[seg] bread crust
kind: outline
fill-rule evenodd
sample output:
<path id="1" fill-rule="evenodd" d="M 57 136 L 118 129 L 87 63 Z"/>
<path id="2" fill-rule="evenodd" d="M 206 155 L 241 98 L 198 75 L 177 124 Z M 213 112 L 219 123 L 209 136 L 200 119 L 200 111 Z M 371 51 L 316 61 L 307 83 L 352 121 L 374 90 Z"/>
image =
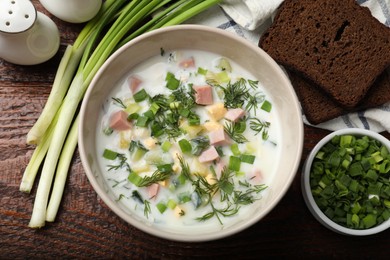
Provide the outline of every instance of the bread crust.
<path id="1" fill-rule="evenodd" d="M 292 71 L 287 71 L 292 84 L 300 101 L 302 109 L 309 123 L 316 125 L 338 117 L 351 112 L 358 112 L 365 109 L 380 106 L 390 101 L 390 80 L 389 69 L 382 73 L 374 83 L 363 100 L 353 109 L 346 109 L 342 107 L 328 95 L 328 94 L 317 87 L 313 86 L 314 83 L 308 81 Z"/>
<path id="2" fill-rule="evenodd" d="M 347 110 L 354 109 L 365 96 L 376 79 L 390 64 L 390 29 L 385 26 L 372 16 L 368 8 L 360 6 L 353 0 L 285 0 L 281 5 L 270 28 L 262 36 L 258 45 L 278 62 L 289 70 L 310 81 L 315 83 L 314 86 L 320 88 L 331 96 L 338 105 Z"/>

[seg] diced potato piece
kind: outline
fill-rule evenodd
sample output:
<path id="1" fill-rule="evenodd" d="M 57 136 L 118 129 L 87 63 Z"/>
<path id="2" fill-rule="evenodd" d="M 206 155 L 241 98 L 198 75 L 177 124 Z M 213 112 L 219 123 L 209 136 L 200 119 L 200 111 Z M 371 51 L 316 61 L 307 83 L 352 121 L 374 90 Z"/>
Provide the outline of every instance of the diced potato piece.
<path id="1" fill-rule="evenodd" d="M 208 174 L 206 177 L 207 182 L 211 185 L 216 183 L 217 181 L 215 176 L 212 175 L 214 174 Z"/>
<path id="2" fill-rule="evenodd" d="M 185 212 L 183 208 L 179 206 L 176 206 L 174 209 L 174 215 L 178 218 L 179 218 L 185 215 Z"/>
<path id="3" fill-rule="evenodd" d="M 256 147 L 256 144 L 252 142 L 249 142 L 245 144 L 246 146 L 245 153 L 252 154 L 253 154 L 260 148 Z"/>
<path id="4" fill-rule="evenodd" d="M 152 137 L 148 137 L 150 138 L 145 139 L 143 142 L 144 147 L 149 150 L 153 149 L 155 148 L 158 141 L 154 138 Z"/>
<path id="5" fill-rule="evenodd" d="M 120 136 L 119 137 L 119 147 L 122 149 L 127 149 L 129 146 L 131 141 L 132 131 L 130 130 L 126 131 L 123 131 L 119 132 Z"/>
<path id="6" fill-rule="evenodd" d="M 142 108 L 138 103 L 134 103 L 134 101 L 130 102 L 126 102 L 125 100 L 126 108 L 125 110 L 128 114 L 132 114 L 138 112 Z"/>
<path id="7" fill-rule="evenodd" d="M 144 127 L 135 127 L 132 132 L 133 134 L 134 139 L 141 139 L 146 138 L 151 136 L 150 130 Z"/>
<path id="8" fill-rule="evenodd" d="M 169 181 L 167 180 L 162 181 L 158 182 L 162 187 L 168 187 Z"/>
<path id="9" fill-rule="evenodd" d="M 232 72 L 232 68 L 230 63 L 229 60 L 223 57 L 221 59 L 220 57 L 217 67 L 219 68 L 223 71 Z"/>
<path id="10" fill-rule="evenodd" d="M 200 175 L 201 176 L 205 177 L 209 174 L 210 174 L 209 168 L 204 164 L 201 163 L 198 159 L 199 158 L 195 158 L 191 161 L 190 166 L 190 168 L 193 173 L 196 173 Z"/>
<path id="11" fill-rule="evenodd" d="M 157 165 L 160 164 L 165 164 L 172 163 L 173 161 L 171 155 L 163 152 L 161 149 L 153 149 L 155 150 L 151 150 L 145 154 L 144 158 L 146 162 L 146 163 L 151 164 Z"/>
<path id="12" fill-rule="evenodd" d="M 227 110 L 224 106 L 224 103 L 219 102 L 212 105 L 207 106 L 206 109 L 207 110 L 210 117 L 212 119 L 216 121 L 217 121 L 221 120 L 224 116 L 226 114 Z"/>
<path id="13" fill-rule="evenodd" d="M 132 164 L 132 165 L 131 169 L 135 172 L 139 174 L 140 173 L 142 173 L 150 171 L 150 165 L 143 163 L 139 163 L 137 164 Z"/>
<path id="14" fill-rule="evenodd" d="M 217 130 L 223 129 L 223 125 L 215 121 L 208 121 L 204 123 L 203 126 L 206 130 L 207 132 L 211 132 Z"/>
<path id="15" fill-rule="evenodd" d="M 172 170 L 176 173 L 180 173 L 181 168 L 179 164 L 178 163 L 174 163 L 172 166 Z"/>
<path id="16" fill-rule="evenodd" d="M 184 121 L 180 124 L 180 128 L 186 132 L 190 138 L 194 138 L 203 130 L 204 130 L 203 126 L 200 125 L 196 126 L 192 126 L 188 124 L 188 121 Z"/>

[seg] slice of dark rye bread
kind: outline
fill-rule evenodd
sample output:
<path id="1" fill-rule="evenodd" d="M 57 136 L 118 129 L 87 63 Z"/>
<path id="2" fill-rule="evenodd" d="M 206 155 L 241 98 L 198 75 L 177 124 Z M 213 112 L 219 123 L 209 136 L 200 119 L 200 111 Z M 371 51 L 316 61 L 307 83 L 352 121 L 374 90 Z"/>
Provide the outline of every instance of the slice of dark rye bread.
<path id="1" fill-rule="evenodd" d="M 352 110 L 347 110 L 339 105 L 323 91 L 319 87 L 314 87 L 312 83 L 298 75 L 298 74 L 288 70 L 287 72 L 301 104 L 302 109 L 309 123 L 316 125 L 327 121 L 348 113 L 351 112 L 357 112 L 364 109 L 376 107 L 386 103 L 390 101 L 390 80 L 389 69 L 384 71 L 377 79 L 372 86 L 363 100 Z"/>
<path id="2" fill-rule="evenodd" d="M 329 93 L 339 104 L 346 108 L 353 108 L 361 101 L 375 80 L 390 64 L 390 29 L 385 26 L 372 16 L 368 8 L 360 6 L 353 0 L 286 0 L 281 4 L 272 24 L 260 38 L 259 45 L 264 50 L 280 64 L 290 70 L 298 73 L 314 82 L 325 91 Z"/>

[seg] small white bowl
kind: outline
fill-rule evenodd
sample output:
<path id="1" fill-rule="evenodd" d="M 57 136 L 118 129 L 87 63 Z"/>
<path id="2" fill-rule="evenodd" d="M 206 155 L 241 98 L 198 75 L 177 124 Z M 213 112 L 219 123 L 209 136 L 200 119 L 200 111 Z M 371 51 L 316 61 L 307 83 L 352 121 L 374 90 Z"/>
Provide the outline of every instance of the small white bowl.
<path id="1" fill-rule="evenodd" d="M 383 144 L 390 150 L 390 141 L 383 136 L 378 133 L 368 130 L 356 128 L 348 128 L 335 131 L 331 133 L 322 139 L 313 149 L 306 160 L 303 168 L 303 172 L 301 176 L 301 185 L 303 197 L 308 208 L 314 217 L 322 224 L 329 229 L 338 233 L 346 235 L 357 236 L 363 236 L 375 234 L 385 230 L 390 227 L 390 219 L 374 227 L 367 229 L 354 229 L 345 227 L 336 223 L 327 217 L 318 206 L 315 201 L 312 194 L 310 184 L 310 172 L 313 161 L 316 155 L 323 146 L 327 143 L 335 136 L 347 135 L 362 136 L 367 136 L 373 139 L 377 140 Z"/>
<path id="2" fill-rule="evenodd" d="M 259 221 L 275 207 L 288 190 L 295 176 L 300 163 L 303 144 L 303 125 L 299 103 L 289 80 L 285 74 L 273 59 L 257 46 L 234 34 L 220 29 L 198 25 L 178 25 L 153 31 L 136 38 L 121 48 L 111 56 L 95 76 L 82 103 L 79 133 L 79 149 L 82 162 L 88 178 L 94 189 L 102 199 L 116 214 L 135 227 L 155 236 L 171 240 L 192 242 L 218 239 L 234 234 L 247 228 Z M 118 202 L 103 180 L 102 170 L 98 164 L 98 156 L 96 146 L 96 136 L 99 112 L 111 89 L 119 81 L 136 65 L 154 55 L 160 55 L 161 47 L 165 50 L 190 49 L 207 51 L 215 53 L 233 60 L 254 75 L 262 84 L 274 100 L 273 106 L 277 110 L 281 128 L 287 131 L 280 131 L 280 152 L 278 158 L 272 158 L 276 166 L 274 176 L 268 185 L 268 192 L 266 196 L 250 205 L 250 209 L 253 213 L 229 226 L 220 227 L 216 226 L 206 230 L 194 227 L 189 230 L 174 230 L 148 223 L 138 218 Z"/>

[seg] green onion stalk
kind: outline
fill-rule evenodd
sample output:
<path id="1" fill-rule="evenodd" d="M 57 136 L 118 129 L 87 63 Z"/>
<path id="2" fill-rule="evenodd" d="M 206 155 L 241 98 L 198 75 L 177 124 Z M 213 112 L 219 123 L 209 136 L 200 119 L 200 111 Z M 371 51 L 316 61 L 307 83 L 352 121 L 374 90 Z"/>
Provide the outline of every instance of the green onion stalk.
<path id="1" fill-rule="evenodd" d="M 54 221 L 61 201 L 69 168 L 77 143 L 78 108 L 88 87 L 96 73 L 113 52 L 126 43 L 144 33 L 159 28 L 179 24 L 207 9 L 221 2 L 221 0 L 106 0 L 103 5 L 98 15 L 87 24 L 80 33 L 73 46 L 69 46 L 65 52 L 58 69 L 50 95 L 41 115 L 28 134 L 27 143 L 37 145 L 32 157 L 24 173 L 20 187 L 21 191 L 30 192 L 39 168 L 43 162 L 41 175 L 36 193 L 32 216 L 28 227 L 37 228 L 43 227 L 47 221 Z"/>

